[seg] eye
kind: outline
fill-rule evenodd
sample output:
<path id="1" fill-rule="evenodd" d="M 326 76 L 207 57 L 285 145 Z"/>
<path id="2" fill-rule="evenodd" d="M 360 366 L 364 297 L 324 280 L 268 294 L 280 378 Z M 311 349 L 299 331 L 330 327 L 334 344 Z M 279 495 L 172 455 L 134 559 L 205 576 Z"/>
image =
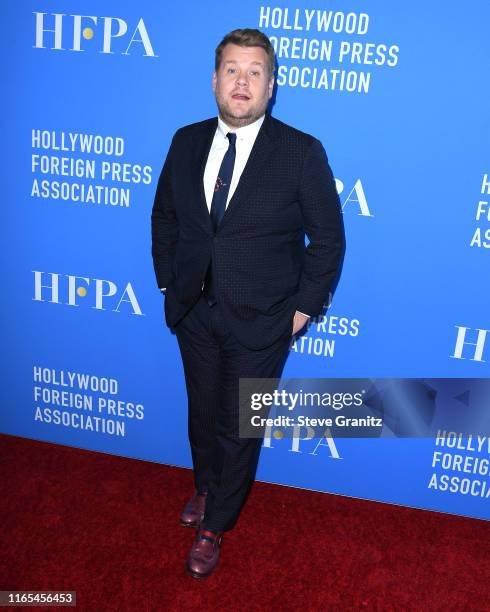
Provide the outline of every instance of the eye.
<path id="1" fill-rule="evenodd" d="M 231 67 L 227 69 L 227 73 L 231 73 L 235 72 L 235 68 L 231 68 Z"/>

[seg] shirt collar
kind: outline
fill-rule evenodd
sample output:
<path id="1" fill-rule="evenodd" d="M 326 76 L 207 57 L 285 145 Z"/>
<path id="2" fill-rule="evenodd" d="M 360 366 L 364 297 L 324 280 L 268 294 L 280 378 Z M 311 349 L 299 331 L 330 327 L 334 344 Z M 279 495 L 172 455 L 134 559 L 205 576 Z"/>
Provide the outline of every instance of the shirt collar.
<path id="1" fill-rule="evenodd" d="M 222 137 L 226 139 L 226 134 L 229 132 L 235 132 L 237 135 L 237 140 L 241 141 L 246 140 L 254 140 L 256 137 L 265 117 L 265 114 L 258 119 L 252 123 L 242 127 L 236 128 L 228 127 L 226 123 L 218 115 L 218 130 Z"/>

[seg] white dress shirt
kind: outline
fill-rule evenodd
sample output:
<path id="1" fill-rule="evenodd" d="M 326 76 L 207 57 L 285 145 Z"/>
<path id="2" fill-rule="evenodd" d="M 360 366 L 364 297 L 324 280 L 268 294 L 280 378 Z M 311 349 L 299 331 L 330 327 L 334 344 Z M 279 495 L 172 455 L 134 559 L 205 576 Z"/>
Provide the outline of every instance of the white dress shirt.
<path id="1" fill-rule="evenodd" d="M 228 149 L 230 140 L 226 137 L 228 132 L 235 132 L 237 136 L 236 141 L 236 153 L 232 178 L 227 198 L 226 208 L 235 191 L 252 149 L 261 126 L 266 115 L 262 115 L 259 119 L 248 125 L 237 128 L 228 127 L 224 121 L 218 115 L 218 124 L 208 156 L 206 163 L 203 180 L 206 200 L 208 211 L 211 212 L 211 207 L 215 184 L 225 154 Z M 163 293 L 166 290 L 162 288 Z"/>
<path id="2" fill-rule="evenodd" d="M 210 150 L 206 164 L 204 175 L 204 188 L 208 210 L 210 211 L 216 180 L 225 154 L 229 146 L 229 141 L 227 137 L 227 132 L 232 132 L 236 133 L 236 153 L 232 178 L 227 198 L 226 206 L 227 206 L 236 189 L 239 180 L 247 162 L 258 133 L 266 115 L 264 115 L 251 124 L 238 128 L 231 128 L 218 116 L 218 124 Z"/>

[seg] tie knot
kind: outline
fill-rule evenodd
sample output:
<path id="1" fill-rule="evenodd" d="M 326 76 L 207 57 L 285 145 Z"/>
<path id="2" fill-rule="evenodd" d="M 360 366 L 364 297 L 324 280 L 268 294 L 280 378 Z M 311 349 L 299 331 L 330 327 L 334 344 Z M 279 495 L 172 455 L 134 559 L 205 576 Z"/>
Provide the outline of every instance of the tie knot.
<path id="1" fill-rule="evenodd" d="M 230 132 L 227 133 L 227 139 L 228 137 L 231 146 L 235 146 L 237 137 L 236 133 Z"/>

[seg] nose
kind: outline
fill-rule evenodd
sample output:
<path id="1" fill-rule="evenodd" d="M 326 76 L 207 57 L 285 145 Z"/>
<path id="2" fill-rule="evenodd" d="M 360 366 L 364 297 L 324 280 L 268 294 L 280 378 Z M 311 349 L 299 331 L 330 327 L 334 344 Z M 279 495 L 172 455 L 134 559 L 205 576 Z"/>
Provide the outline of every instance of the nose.
<path id="1" fill-rule="evenodd" d="M 241 86 L 249 84 L 248 83 L 248 76 L 246 72 L 245 71 L 241 71 L 237 73 L 237 77 L 236 81 L 237 85 L 241 85 Z"/>

